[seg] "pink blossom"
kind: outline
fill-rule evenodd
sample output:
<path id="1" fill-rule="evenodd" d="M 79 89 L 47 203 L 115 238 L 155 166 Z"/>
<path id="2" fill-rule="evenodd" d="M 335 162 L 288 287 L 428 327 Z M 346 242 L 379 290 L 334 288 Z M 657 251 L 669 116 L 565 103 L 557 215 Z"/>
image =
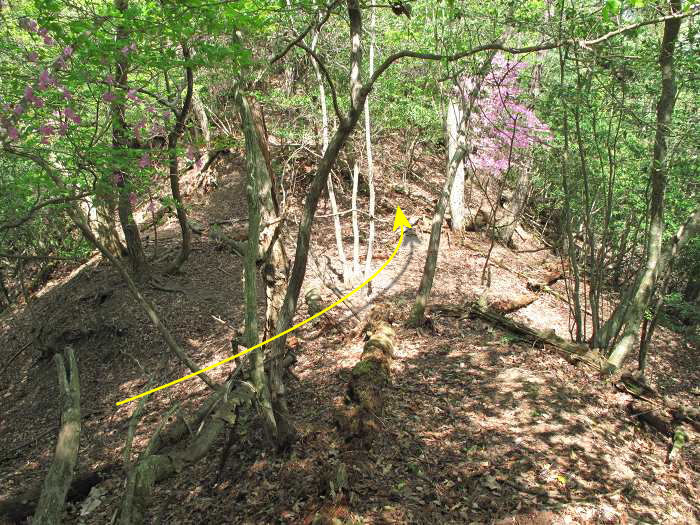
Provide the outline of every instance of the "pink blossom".
<path id="1" fill-rule="evenodd" d="M 67 88 L 63 87 L 61 87 L 60 90 L 63 96 L 66 100 L 71 100 L 73 99 L 73 95 L 72 94 Z"/>
<path id="2" fill-rule="evenodd" d="M 114 181 L 115 184 L 118 185 L 122 184 L 124 180 L 123 174 L 121 173 L 114 173 L 113 177 Z"/>
<path id="3" fill-rule="evenodd" d="M 33 33 L 37 31 L 38 26 L 37 22 L 31 19 L 25 19 L 22 24 L 24 28 L 28 31 Z"/>
<path id="4" fill-rule="evenodd" d="M 14 110 L 13 111 L 16 116 L 18 116 L 22 115 L 24 111 L 24 107 L 20 104 L 17 104 L 14 108 Z"/>
<path id="5" fill-rule="evenodd" d="M 17 129 L 13 126 L 9 126 L 7 129 L 7 133 L 9 140 L 16 140 L 19 138 L 19 134 Z"/>
<path id="6" fill-rule="evenodd" d="M 81 117 L 75 113 L 71 107 L 66 107 L 65 110 L 65 116 L 76 124 L 80 124 L 81 122 Z"/>
<path id="7" fill-rule="evenodd" d="M 50 46 L 54 44 L 55 42 L 53 38 L 51 36 L 47 35 L 43 37 L 44 44 L 48 46 Z"/>
<path id="8" fill-rule="evenodd" d="M 38 108 L 40 108 L 44 106 L 44 102 L 41 98 L 34 96 L 33 95 L 30 99 L 31 102 Z"/>
<path id="9" fill-rule="evenodd" d="M 104 81 L 110 86 L 114 84 L 114 79 L 113 75 L 109 74 L 105 77 Z"/>
<path id="10" fill-rule="evenodd" d="M 38 86 L 40 90 L 44 90 L 54 83 L 54 79 L 49 74 L 48 70 L 44 70 L 40 75 L 39 79 Z"/>
<path id="11" fill-rule="evenodd" d="M 67 124 L 64 122 L 62 122 L 59 124 L 58 131 L 59 136 L 64 136 L 67 134 L 68 128 Z"/>
<path id="12" fill-rule="evenodd" d="M 33 96 L 33 90 L 31 86 L 27 86 L 24 91 L 24 97 L 28 99 L 31 99 Z"/>
<path id="13" fill-rule="evenodd" d="M 72 46 L 69 45 L 64 48 L 62 52 L 63 57 L 68 58 L 73 54 L 73 50 Z"/>
<path id="14" fill-rule="evenodd" d="M 132 191 L 129 195 L 129 202 L 133 208 L 137 203 L 137 197 L 135 193 L 133 192 Z"/>
<path id="15" fill-rule="evenodd" d="M 113 102 L 117 98 L 115 94 L 111 92 L 105 92 L 102 96 L 103 101 L 108 102 Z"/>
<path id="16" fill-rule="evenodd" d="M 150 211 L 152 213 L 156 211 L 156 207 L 155 202 L 151 200 L 150 204 L 149 202 L 148 211 Z"/>
<path id="17" fill-rule="evenodd" d="M 147 152 L 143 154 L 138 163 L 139 167 L 143 169 L 148 167 L 151 166 L 151 161 L 148 153 Z"/>
<path id="18" fill-rule="evenodd" d="M 125 55 L 127 55 L 130 51 L 130 47 L 128 46 L 123 46 L 125 47 L 121 48 L 121 52 Z"/>
<path id="19" fill-rule="evenodd" d="M 45 138 L 47 138 L 51 136 L 55 133 L 55 131 L 52 125 L 48 124 L 44 124 L 39 127 L 39 133 Z"/>
<path id="20" fill-rule="evenodd" d="M 129 89 L 127 93 L 127 98 L 128 98 L 133 101 L 139 101 L 139 99 L 137 95 L 135 94 L 137 93 L 136 89 Z"/>
<path id="21" fill-rule="evenodd" d="M 195 162 L 195 166 L 197 170 L 201 170 L 204 164 L 204 159 L 205 158 L 201 157 Z"/>
<path id="22" fill-rule="evenodd" d="M 27 55 L 27 59 L 28 61 L 33 63 L 37 63 L 39 59 L 38 53 L 34 51 L 32 51 Z"/>
<path id="23" fill-rule="evenodd" d="M 66 62 L 63 56 L 60 56 L 55 62 L 56 67 L 60 68 L 64 68 L 66 66 Z"/>

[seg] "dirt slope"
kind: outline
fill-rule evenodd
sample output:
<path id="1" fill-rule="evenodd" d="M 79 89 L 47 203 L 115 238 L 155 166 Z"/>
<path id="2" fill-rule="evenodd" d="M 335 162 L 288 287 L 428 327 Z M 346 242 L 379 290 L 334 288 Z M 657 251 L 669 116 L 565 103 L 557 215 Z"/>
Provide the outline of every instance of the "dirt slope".
<path id="1" fill-rule="evenodd" d="M 420 332 L 403 328 L 423 266 L 428 233 L 419 219 L 418 242 L 407 245 L 373 284 L 373 294 L 354 305 L 385 303 L 393 313 L 399 342 L 385 416 L 380 419 L 383 435 L 370 450 L 343 441 L 333 425 L 332 406 L 343 394 L 350 370 L 363 350 L 354 318 L 343 306 L 298 333 L 301 351 L 295 380 L 290 385 L 290 408 L 300 437 L 289 453 L 282 456 L 261 448 L 262 435 L 254 413 L 234 431 L 232 452 L 217 484 L 220 458 L 216 454 L 158 486 L 149 517 L 151 523 L 321 523 L 451 523 L 667 523 L 698 523 L 700 450 L 694 433 L 679 463 L 665 465 L 667 440 L 635 425 L 624 411 L 629 399 L 583 369 L 572 366 L 551 351 L 518 343 L 512 337 L 478 320 L 458 320 L 433 314 L 432 329 Z M 159 384 L 185 373 L 128 296 L 116 273 L 97 258 L 79 268 L 67 268 L 34 298 L 33 315 L 76 349 L 80 365 L 84 420 L 78 474 L 103 471 L 107 479 L 98 484 L 90 513 L 80 517 L 85 495 L 76 495 L 66 514 L 65 523 L 110 523 L 122 493 L 121 453 L 133 404 L 117 408 L 114 403 L 145 388 L 142 367 Z M 0 420 L 0 514 L 11 509 L 21 515 L 21 505 L 39 485 L 52 455 L 58 416 L 57 386 L 52 361 L 39 361 L 31 346 L 2 372 Z M 230 340 L 242 320 L 242 262 L 203 236 L 194 238 L 194 251 L 184 273 L 172 280 L 185 294 L 146 290 L 177 338 L 202 366 L 229 356 Z M 463 304 L 484 292 L 480 277 L 488 242 L 476 233 L 464 237 L 444 236 L 432 303 Z M 650 359 L 651 380 L 666 396 L 689 403 L 690 384 L 700 384 L 700 353 L 673 333 L 658 330 Z M 426 165 L 424 181 L 410 181 L 410 195 L 391 190 L 397 183 L 380 170 L 381 209 L 375 264 L 381 264 L 397 243 L 390 226 L 397 203 L 409 217 L 427 217 L 440 174 Z M 227 159 L 219 165 L 218 189 L 194 201 L 191 214 L 201 224 L 234 219 L 229 231 L 239 228 L 246 211 L 238 161 Z M 151 397 L 138 430 L 135 449 L 143 449 L 161 414 L 175 402 L 194 407 L 207 393 L 202 383 L 192 379 Z M 336 298 L 320 281 L 326 254 L 338 270 L 330 217 L 317 221 L 305 288 L 317 286 L 326 302 Z M 515 316 L 538 328 L 568 334 L 566 305 L 546 293 Z M 18 308 L 0 319 L 0 363 L 31 339 L 30 310 Z M 490 257 L 522 275 L 537 276 L 545 262 L 557 262 L 549 252 L 518 254 L 497 246 Z M 490 296 L 496 298 L 525 291 L 526 278 L 494 266 Z M 177 231 L 173 222 L 159 234 L 159 249 L 176 248 Z M 292 219 L 298 218 L 302 178 L 290 198 Z M 343 464 L 348 483 L 328 485 Z M 231 368 L 217 368 L 212 375 L 222 380 Z M 341 195 L 341 209 L 348 209 L 349 195 Z M 352 235 L 348 220 L 343 233 Z M 563 283 L 554 288 L 564 295 Z M 539 247 L 527 238 L 526 246 Z"/>

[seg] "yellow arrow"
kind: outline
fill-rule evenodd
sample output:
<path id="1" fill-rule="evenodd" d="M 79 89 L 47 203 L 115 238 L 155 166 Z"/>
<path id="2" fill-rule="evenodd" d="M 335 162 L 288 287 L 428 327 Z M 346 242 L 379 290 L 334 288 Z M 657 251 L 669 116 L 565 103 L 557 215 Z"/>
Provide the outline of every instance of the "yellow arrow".
<path id="1" fill-rule="evenodd" d="M 397 207 L 393 228 L 394 232 L 397 228 L 401 227 L 401 233 L 398 243 L 390 257 L 371 276 L 350 292 L 329 306 L 312 316 L 284 331 L 266 340 L 225 359 L 192 373 L 170 382 L 149 390 L 137 395 L 120 401 L 116 403 L 117 407 L 158 391 L 164 389 L 208 371 L 244 355 L 293 331 L 314 319 L 324 314 L 354 294 L 365 286 L 379 274 L 388 265 L 398 252 L 402 244 L 404 236 L 404 227 L 411 228 L 410 222 L 406 218 L 400 207 Z"/>

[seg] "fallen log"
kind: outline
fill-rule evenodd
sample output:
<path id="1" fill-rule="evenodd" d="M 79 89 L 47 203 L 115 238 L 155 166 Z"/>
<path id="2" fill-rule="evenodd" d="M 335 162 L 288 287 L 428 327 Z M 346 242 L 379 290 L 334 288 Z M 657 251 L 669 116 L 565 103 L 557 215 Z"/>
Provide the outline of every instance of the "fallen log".
<path id="1" fill-rule="evenodd" d="M 662 413 L 657 406 L 647 403 L 633 402 L 629 404 L 628 409 L 631 416 L 639 420 L 663 435 L 669 437 L 673 435 L 674 431 L 674 423 L 672 418 Z"/>
<path id="2" fill-rule="evenodd" d="M 512 313 L 531 304 L 537 300 L 538 296 L 537 294 L 522 294 L 509 299 L 500 299 L 488 304 L 490 308 L 502 314 Z"/>
<path id="3" fill-rule="evenodd" d="M 682 422 L 687 423 L 694 427 L 697 431 L 700 431 L 700 410 L 690 407 L 685 406 L 669 400 L 660 394 L 648 385 L 642 376 L 630 374 L 624 374 L 620 376 L 620 381 L 615 385 L 617 389 L 628 393 L 639 400 L 665 408 L 671 415 L 676 422 Z"/>
<path id="4" fill-rule="evenodd" d="M 569 356 L 572 362 L 583 362 L 597 369 L 601 367 L 601 359 L 597 352 L 589 350 L 586 345 L 573 343 L 555 335 L 554 331 L 540 331 L 507 317 L 489 307 L 475 302 L 462 306 L 435 304 L 429 305 L 428 310 L 443 315 L 463 319 L 479 317 L 485 320 L 519 336 L 526 341 L 548 345 Z"/>
<path id="5" fill-rule="evenodd" d="M 32 524 L 52 524 L 61 523 L 66 497 L 72 481 L 78 454 L 81 428 L 80 397 L 80 388 L 77 364 L 73 350 L 69 346 L 65 351 L 65 361 L 59 353 L 54 356 L 63 403 L 63 408 L 61 416 L 61 425 L 58 436 L 54 457 L 44 481 Z"/>
<path id="6" fill-rule="evenodd" d="M 553 268 L 540 278 L 536 279 L 532 279 L 528 280 L 526 287 L 530 290 L 536 292 L 543 290 L 545 287 L 549 287 L 555 283 L 565 275 L 560 268 Z"/>
<path id="7" fill-rule="evenodd" d="M 345 405 L 336 409 L 336 421 L 341 431 L 348 440 L 358 436 L 369 443 L 378 430 L 377 422 L 384 410 L 384 390 L 390 383 L 390 367 L 393 360 L 395 333 L 391 326 L 386 321 L 371 321 L 366 328 L 369 338 L 365 344 L 360 361 L 353 367 L 347 393 Z"/>

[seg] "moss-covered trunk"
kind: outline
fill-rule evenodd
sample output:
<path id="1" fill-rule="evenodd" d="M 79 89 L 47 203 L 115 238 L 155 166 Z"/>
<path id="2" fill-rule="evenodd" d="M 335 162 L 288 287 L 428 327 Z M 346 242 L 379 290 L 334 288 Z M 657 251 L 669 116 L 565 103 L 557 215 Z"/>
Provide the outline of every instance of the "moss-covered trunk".
<path id="1" fill-rule="evenodd" d="M 42 490 L 32 522 L 34 524 L 61 524 L 66 495 L 73 479 L 73 472 L 77 461 L 81 428 L 80 388 L 77 362 L 72 349 L 68 348 L 65 352 L 65 361 L 59 353 L 54 356 L 57 369 L 59 387 L 62 395 L 63 407 L 59 432 L 54 457 L 44 481 Z"/>

